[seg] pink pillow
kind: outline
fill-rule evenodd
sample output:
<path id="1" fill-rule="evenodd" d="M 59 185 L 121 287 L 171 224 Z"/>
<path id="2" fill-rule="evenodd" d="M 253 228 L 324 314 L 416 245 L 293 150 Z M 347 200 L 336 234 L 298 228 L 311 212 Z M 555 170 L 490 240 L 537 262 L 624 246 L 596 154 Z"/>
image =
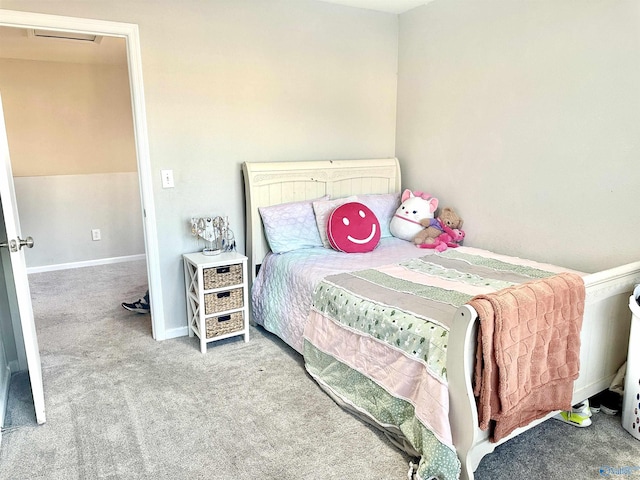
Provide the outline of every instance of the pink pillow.
<path id="1" fill-rule="evenodd" d="M 327 224 L 327 236 L 332 247 L 337 250 L 348 253 L 360 253 L 369 252 L 375 249 L 379 242 L 381 235 L 379 222 L 373 211 L 363 204 L 358 202 L 349 202 L 335 208 L 329 217 Z"/>

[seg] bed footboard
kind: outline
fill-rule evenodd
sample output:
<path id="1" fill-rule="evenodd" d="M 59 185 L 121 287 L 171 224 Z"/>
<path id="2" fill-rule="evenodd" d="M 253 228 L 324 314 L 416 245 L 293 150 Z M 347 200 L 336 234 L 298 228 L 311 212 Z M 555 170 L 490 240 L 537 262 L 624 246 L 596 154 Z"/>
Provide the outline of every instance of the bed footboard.
<path id="1" fill-rule="evenodd" d="M 586 289 L 585 310 L 581 335 L 580 374 L 574 385 L 573 404 L 577 403 L 607 388 L 620 367 L 626 358 L 631 317 L 628 307 L 628 299 L 635 285 L 640 283 L 640 261 L 584 276 Z M 472 383 L 476 346 L 477 325 L 478 316 L 474 309 L 467 304 L 457 310 L 449 336 L 447 371 L 449 386 L 450 408 L 449 415 L 453 439 L 462 467 L 461 480 L 473 480 L 475 471 L 483 457 L 494 450 L 497 446 L 553 416 L 556 412 L 515 431 L 507 437 L 496 443 L 489 442 L 488 433 L 478 428 L 478 417 Z"/>

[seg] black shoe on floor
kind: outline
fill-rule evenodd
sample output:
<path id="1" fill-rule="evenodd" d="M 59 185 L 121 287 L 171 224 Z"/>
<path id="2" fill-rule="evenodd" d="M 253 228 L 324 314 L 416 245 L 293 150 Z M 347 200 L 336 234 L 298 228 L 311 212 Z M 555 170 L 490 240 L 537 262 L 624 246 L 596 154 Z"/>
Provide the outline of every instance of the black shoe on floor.
<path id="1" fill-rule="evenodd" d="M 621 396 L 613 391 L 607 389 L 597 394 L 589 399 L 589 402 L 592 412 L 597 412 L 601 411 L 608 415 L 617 415 L 620 410 Z"/>
<path id="2" fill-rule="evenodd" d="M 141 298 L 139 300 L 133 303 L 128 303 L 122 302 L 122 307 L 129 311 L 142 314 L 149 313 L 150 309 L 149 303 L 144 302 Z"/>

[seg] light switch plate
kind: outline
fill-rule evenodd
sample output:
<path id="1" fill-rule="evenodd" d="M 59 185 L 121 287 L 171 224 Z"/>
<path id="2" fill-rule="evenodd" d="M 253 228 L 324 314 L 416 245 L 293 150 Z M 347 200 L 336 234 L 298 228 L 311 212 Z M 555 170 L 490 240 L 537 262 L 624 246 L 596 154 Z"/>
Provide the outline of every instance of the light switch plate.
<path id="1" fill-rule="evenodd" d="M 173 170 L 161 170 L 162 183 L 162 187 L 165 188 L 174 188 Z"/>

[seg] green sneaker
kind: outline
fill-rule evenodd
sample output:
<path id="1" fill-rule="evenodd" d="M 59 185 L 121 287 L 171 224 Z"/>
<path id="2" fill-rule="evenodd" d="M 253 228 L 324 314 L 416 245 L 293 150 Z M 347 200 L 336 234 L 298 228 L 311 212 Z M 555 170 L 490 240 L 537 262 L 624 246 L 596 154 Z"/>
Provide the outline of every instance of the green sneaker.
<path id="1" fill-rule="evenodd" d="M 586 427 L 590 426 L 592 422 L 588 414 L 584 413 L 578 413 L 566 411 L 562 411 L 553 417 L 554 418 L 577 427 Z"/>

